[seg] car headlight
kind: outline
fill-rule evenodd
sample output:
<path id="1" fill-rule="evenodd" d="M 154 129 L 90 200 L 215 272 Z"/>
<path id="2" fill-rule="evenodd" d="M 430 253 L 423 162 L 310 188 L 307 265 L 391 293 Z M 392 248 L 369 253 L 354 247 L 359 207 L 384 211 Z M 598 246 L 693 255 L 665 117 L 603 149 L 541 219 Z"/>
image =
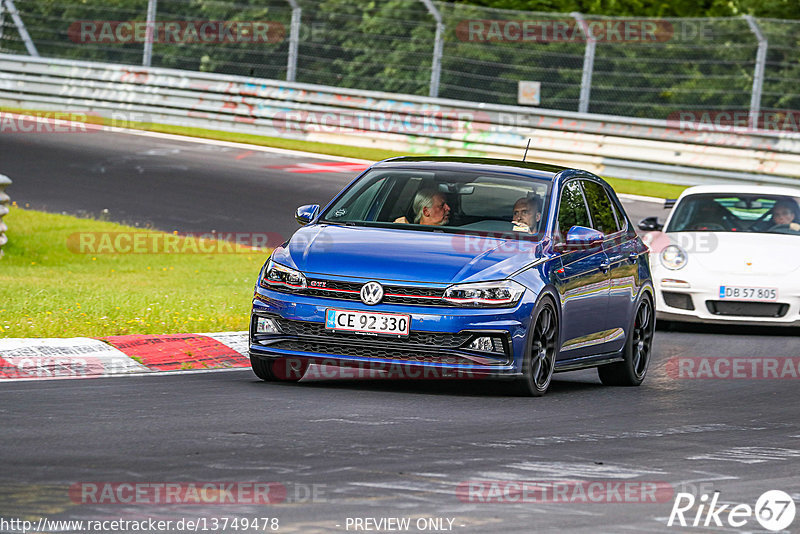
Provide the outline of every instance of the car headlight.
<path id="1" fill-rule="evenodd" d="M 443 299 L 447 302 L 463 306 L 486 307 L 502 307 L 513 306 L 518 302 L 526 288 L 519 283 L 509 280 L 502 281 L 461 284 L 451 286 L 446 290 Z"/>
<path id="2" fill-rule="evenodd" d="M 299 290 L 307 287 L 306 277 L 301 272 L 277 263 L 270 259 L 265 271 L 264 277 L 261 284 L 266 284 L 267 286 L 282 287 Z"/>
<path id="3" fill-rule="evenodd" d="M 688 262 L 688 255 L 682 248 L 677 245 L 669 245 L 663 249 L 660 256 L 661 258 L 661 262 L 667 269 L 676 270 L 683 268 Z"/>

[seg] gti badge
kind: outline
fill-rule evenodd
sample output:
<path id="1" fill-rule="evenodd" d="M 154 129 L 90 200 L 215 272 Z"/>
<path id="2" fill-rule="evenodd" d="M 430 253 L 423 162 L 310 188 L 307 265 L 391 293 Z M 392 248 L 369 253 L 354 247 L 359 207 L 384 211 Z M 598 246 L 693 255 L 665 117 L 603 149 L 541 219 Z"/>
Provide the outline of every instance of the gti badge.
<path id="1" fill-rule="evenodd" d="M 380 283 L 372 281 L 363 285 L 360 292 L 360 297 L 363 303 L 370 305 L 375 305 L 381 302 L 384 293 L 383 288 Z"/>

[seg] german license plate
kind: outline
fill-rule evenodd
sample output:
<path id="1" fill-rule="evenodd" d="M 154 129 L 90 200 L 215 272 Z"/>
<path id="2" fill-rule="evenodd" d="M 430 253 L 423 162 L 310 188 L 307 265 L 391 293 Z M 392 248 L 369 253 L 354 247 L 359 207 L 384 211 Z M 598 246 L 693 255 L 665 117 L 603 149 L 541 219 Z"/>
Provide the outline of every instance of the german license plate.
<path id="1" fill-rule="evenodd" d="M 326 317 L 325 326 L 326 330 L 347 331 L 368 334 L 386 334 L 408 336 L 410 325 L 410 315 L 365 312 L 331 309 L 326 309 Z"/>
<path id="2" fill-rule="evenodd" d="M 777 288 L 759 287 L 727 286 L 720 286 L 719 291 L 719 298 L 722 300 L 735 300 L 758 301 L 775 301 L 778 297 L 778 292 Z"/>

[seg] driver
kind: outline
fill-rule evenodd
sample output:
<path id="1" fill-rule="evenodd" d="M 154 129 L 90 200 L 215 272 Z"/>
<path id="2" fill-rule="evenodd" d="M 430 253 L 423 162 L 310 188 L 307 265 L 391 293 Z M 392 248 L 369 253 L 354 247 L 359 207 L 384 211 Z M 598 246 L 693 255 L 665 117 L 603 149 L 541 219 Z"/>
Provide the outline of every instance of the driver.
<path id="1" fill-rule="evenodd" d="M 795 201 L 788 199 L 781 199 L 776 202 L 772 209 L 771 223 L 772 227 L 781 226 L 787 226 L 794 231 L 800 231 L 800 216 L 797 204 Z"/>
<path id="2" fill-rule="evenodd" d="M 449 222 L 449 218 L 451 209 L 446 200 L 444 193 L 435 189 L 422 189 L 416 193 L 412 206 L 415 216 L 414 223 L 424 225 L 445 225 Z M 393 222 L 408 224 L 407 217 L 399 217 Z"/>
<path id="3" fill-rule="evenodd" d="M 515 203 L 513 207 L 512 221 L 514 224 L 514 231 L 535 232 L 541 218 L 540 199 L 536 196 L 519 198 Z"/>

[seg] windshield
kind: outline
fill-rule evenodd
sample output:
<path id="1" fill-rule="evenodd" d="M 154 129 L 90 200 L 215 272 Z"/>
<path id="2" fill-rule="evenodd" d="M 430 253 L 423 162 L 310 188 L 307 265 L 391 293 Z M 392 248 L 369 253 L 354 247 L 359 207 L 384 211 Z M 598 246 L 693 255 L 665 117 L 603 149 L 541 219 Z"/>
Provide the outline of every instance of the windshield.
<path id="1" fill-rule="evenodd" d="M 751 195 L 723 193 L 721 194 L 702 194 L 687 196 L 676 206 L 676 210 L 669 223 L 666 232 L 698 231 L 733 232 L 800 234 L 800 204 L 797 197 L 774 195 Z"/>
<path id="2" fill-rule="evenodd" d="M 393 169 L 385 170 L 375 169 L 354 184 L 322 214 L 321 222 L 356 225 L 393 227 L 422 231 L 439 230 L 462 233 L 489 234 L 511 232 L 519 236 L 534 236 L 542 230 L 551 181 L 531 177 L 479 172 Z"/>

